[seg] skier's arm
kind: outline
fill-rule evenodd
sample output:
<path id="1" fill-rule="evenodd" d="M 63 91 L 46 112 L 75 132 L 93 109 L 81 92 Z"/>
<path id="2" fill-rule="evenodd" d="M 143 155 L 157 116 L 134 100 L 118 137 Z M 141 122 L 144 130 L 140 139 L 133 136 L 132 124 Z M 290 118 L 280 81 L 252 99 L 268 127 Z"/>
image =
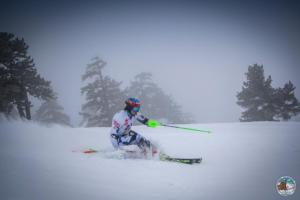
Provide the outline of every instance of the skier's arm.
<path id="1" fill-rule="evenodd" d="M 112 121 L 112 125 L 111 134 L 113 134 L 119 136 L 125 135 L 129 134 L 131 126 L 131 125 L 125 123 L 126 120 L 125 119 L 123 115 L 119 113 L 116 113 L 113 118 Z"/>
<path id="2" fill-rule="evenodd" d="M 117 119 L 113 118 L 112 123 L 112 125 L 111 134 L 120 135 L 120 124 Z"/>
<path id="3" fill-rule="evenodd" d="M 115 114 L 112 120 L 112 125 L 111 134 L 114 134 L 119 136 L 123 135 L 127 133 L 126 127 L 123 126 L 125 125 L 121 122 L 123 121 L 122 118 L 118 112 L 117 114 Z"/>
<path id="4" fill-rule="evenodd" d="M 137 120 L 143 124 L 148 126 L 149 127 L 155 128 L 156 127 L 160 125 L 161 124 L 157 121 L 152 119 L 148 119 L 148 118 L 142 115 L 139 115 L 137 118 Z"/>
<path id="5" fill-rule="evenodd" d="M 136 120 L 145 125 L 147 125 L 147 122 L 150 120 L 148 118 L 140 114 L 139 114 L 136 119 L 138 119 Z"/>

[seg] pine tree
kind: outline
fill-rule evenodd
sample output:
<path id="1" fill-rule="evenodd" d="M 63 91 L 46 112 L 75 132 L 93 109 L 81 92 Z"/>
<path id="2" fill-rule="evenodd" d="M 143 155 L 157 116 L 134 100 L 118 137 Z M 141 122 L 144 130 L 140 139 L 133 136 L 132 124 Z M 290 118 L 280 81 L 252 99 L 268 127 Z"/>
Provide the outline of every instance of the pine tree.
<path id="1" fill-rule="evenodd" d="M 298 100 L 295 96 L 294 91 L 295 91 L 295 87 L 290 80 L 289 82 L 285 84 L 283 88 L 278 88 L 276 94 L 276 105 L 277 113 L 276 118 L 280 120 L 288 120 L 292 118 L 290 117 L 296 116 L 299 112 L 300 114 L 300 104 Z"/>
<path id="2" fill-rule="evenodd" d="M 82 78 L 83 81 L 89 79 L 93 81 L 88 83 L 87 85 L 81 88 L 81 93 L 85 95 L 86 99 L 86 103 L 82 105 L 82 110 L 79 114 L 83 116 L 83 120 L 81 124 L 87 127 L 107 126 L 111 126 L 111 120 L 113 116 L 117 111 L 121 109 L 124 104 L 124 96 L 120 88 L 121 83 L 114 80 L 108 76 L 103 76 L 102 71 L 106 64 L 105 62 L 96 57 L 92 63 L 87 65 L 86 71 Z"/>
<path id="3" fill-rule="evenodd" d="M 135 97 L 141 100 L 142 102 L 142 110 L 144 115 L 148 116 L 152 116 L 157 118 L 162 117 L 160 113 L 161 113 L 159 106 L 155 106 L 153 103 L 158 96 L 162 93 L 161 89 L 157 87 L 157 86 L 152 80 L 152 74 L 148 73 L 141 73 L 137 75 L 136 75 L 134 79 L 131 83 L 129 87 L 125 89 L 125 94 L 129 97 Z"/>
<path id="4" fill-rule="evenodd" d="M 238 99 L 237 104 L 246 109 L 242 114 L 240 121 L 272 121 L 287 120 L 296 115 L 300 112 L 300 105 L 294 93 L 295 88 L 290 81 L 281 88 L 276 89 L 271 86 L 272 80 L 270 76 L 265 80 L 263 66 L 255 64 L 248 67 L 248 72 L 246 73 L 247 81 L 243 83 L 242 91 L 237 94 Z"/>
<path id="5" fill-rule="evenodd" d="M 171 123 L 186 123 L 190 122 L 190 118 L 186 117 L 189 115 L 184 115 L 181 110 L 181 107 L 174 101 L 170 95 L 166 95 L 163 90 L 156 85 L 152 80 L 152 74 L 143 72 L 135 76 L 134 80 L 131 82 L 130 86 L 125 89 L 125 94 L 126 92 L 127 97 L 135 97 L 140 99 L 142 103 L 141 112 L 146 116 Z"/>
<path id="6" fill-rule="evenodd" d="M 52 124 L 58 124 L 67 126 L 71 126 L 70 121 L 70 117 L 66 114 L 65 114 L 63 110 L 64 110 L 62 106 L 58 104 L 56 100 L 48 100 L 50 101 L 45 101 L 39 108 L 36 112 L 33 118 L 34 118 L 34 120 L 47 125 Z"/>
<path id="7" fill-rule="evenodd" d="M 54 98 L 54 93 L 51 88 L 50 83 L 41 77 L 37 72 L 33 59 L 28 55 L 27 56 L 28 46 L 23 39 L 16 38 L 13 34 L 4 32 L 0 32 L 0 87 L 1 91 L 0 98 L 0 112 L 4 113 L 8 117 L 15 105 L 21 118 L 31 119 L 31 115 L 30 108 L 32 106 L 29 100 L 29 95 L 41 99 L 45 100 Z"/>
<path id="8" fill-rule="evenodd" d="M 271 86 L 272 80 L 270 76 L 265 80 L 263 65 L 262 66 L 255 64 L 248 67 L 248 72 L 246 73 L 247 81 L 243 83 L 242 91 L 237 94 L 238 99 L 237 104 L 241 106 L 246 109 L 242 114 L 241 121 L 275 121 L 274 117 L 276 113 L 274 104 L 273 99 L 274 99 L 275 91 Z"/>

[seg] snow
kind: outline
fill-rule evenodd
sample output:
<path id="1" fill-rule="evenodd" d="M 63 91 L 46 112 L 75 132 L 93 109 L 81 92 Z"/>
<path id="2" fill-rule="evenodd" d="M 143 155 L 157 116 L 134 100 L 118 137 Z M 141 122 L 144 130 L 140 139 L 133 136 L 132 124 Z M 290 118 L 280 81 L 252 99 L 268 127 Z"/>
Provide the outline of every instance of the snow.
<path id="1" fill-rule="evenodd" d="M 294 122 L 227 123 L 187 125 L 192 128 L 212 129 L 213 134 L 203 134 L 162 127 L 153 129 L 137 125 L 134 129 L 159 144 L 164 151 L 172 156 L 185 157 L 196 157 L 200 155 L 205 159 L 200 165 L 189 165 L 150 160 L 119 160 L 105 158 L 99 154 L 93 155 L 87 155 L 71 151 L 89 148 L 100 149 L 112 149 L 108 136 L 109 128 L 71 128 L 56 126 L 44 127 L 34 123 L 16 122 L 2 122 L 0 132 L 0 199 L 45 200 L 60 200 L 105 199 L 126 200 L 141 199 L 145 200 L 186 199 L 232 199 L 283 199 L 276 191 L 276 181 L 283 176 L 291 176 L 296 182 L 300 180 L 300 123 Z M 288 199 L 299 199 L 300 193 L 296 188 L 295 194 Z"/>
<path id="2" fill-rule="evenodd" d="M 4 69 L 8 69 L 7 68 L 4 64 L 0 63 L 0 68 Z"/>
<path id="3" fill-rule="evenodd" d="M 259 111 L 263 109 L 265 107 L 269 105 L 268 103 L 264 103 L 263 105 L 258 106 L 257 110 Z"/>
<path id="4" fill-rule="evenodd" d="M 290 100 L 286 100 L 285 103 L 287 105 L 291 105 L 295 102 L 292 100 L 288 101 Z"/>

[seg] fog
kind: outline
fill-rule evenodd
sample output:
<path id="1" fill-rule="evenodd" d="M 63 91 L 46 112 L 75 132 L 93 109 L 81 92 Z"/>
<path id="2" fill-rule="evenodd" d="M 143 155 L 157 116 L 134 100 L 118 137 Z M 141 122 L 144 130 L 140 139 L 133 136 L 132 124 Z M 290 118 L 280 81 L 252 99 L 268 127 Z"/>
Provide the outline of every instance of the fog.
<path id="1" fill-rule="evenodd" d="M 278 87 L 291 80 L 296 87 L 296 97 L 300 99 L 300 55 L 300 22 L 299 5 L 295 3 L 250 1 L 241 3 L 232 1 L 207 3 L 199 1 L 153 1 L 147 3 L 139 1 L 112 1 L 112 3 L 97 1 L 85 1 L 85 3 L 75 3 L 71 1 L 31 2 L 10 2 L 3 3 L 0 9 L 0 19 L 1 31 L 12 32 L 19 37 L 23 37 L 29 46 L 29 53 L 34 59 L 39 73 L 46 79 L 51 81 L 53 88 L 58 94 L 58 100 L 72 120 L 73 125 L 77 125 L 81 119 L 78 113 L 84 100 L 80 93 L 80 89 L 83 85 L 81 78 L 86 66 L 94 56 L 98 56 L 107 62 L 104 73 L 119 81 L 123 81 L 122 87 L 126 87 L 136 74 L 143 72 L 152 72 L 154 81 L 166 92 L 172 95 L 177 103 L 181 105 L 184 111 L 192 114 L 196 122 L 225 122 L 238 121 L 242 110 L 236 103 L 236 95 L 241 89 L 248 66 L 256 63 L 264 65 L 265 76 L 271 75 L 273 80 L 273 86 Z"/>

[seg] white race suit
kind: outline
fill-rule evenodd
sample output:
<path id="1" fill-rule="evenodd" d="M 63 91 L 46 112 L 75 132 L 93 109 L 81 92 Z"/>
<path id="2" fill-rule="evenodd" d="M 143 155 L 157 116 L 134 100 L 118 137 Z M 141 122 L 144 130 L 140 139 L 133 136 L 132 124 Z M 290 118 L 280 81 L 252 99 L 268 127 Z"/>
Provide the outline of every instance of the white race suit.
<path id="1" fill-rule="evenodd" d="M 111 142 L 115 149 L 119 149 L 121 147 L 119 146 L 132 145 L 136 145 L 143 149 L 146 146 L 150 147 L 150 142 L 147 140 L 142 136 L 134 131 L 130 130 L 133 123 L 137 120 L 145 125 L 149 119 L 138 113 L 137 115 L 133 116 L 127 111 L 125 110 L 121 110 L 115 114 L 112 120 L 112 128 L 110 133 L 111 137 Z"/>

